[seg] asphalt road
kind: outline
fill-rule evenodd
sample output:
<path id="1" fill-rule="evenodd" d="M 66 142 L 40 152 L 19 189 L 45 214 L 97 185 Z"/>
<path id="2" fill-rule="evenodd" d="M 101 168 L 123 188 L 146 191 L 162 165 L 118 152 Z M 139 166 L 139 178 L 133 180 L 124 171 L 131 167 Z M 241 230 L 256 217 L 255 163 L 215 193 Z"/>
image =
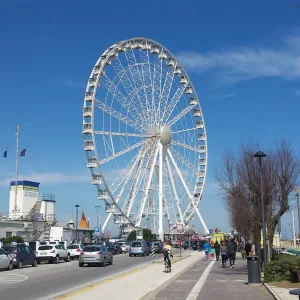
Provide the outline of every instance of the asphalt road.
<path id="1" fill-rule="evenodd" d="M 102 267 L 94 266 L 86 266 L 81 269 L 78 265 L 78 260 L 72 261 L 68 263 L 62 262 L 57 265 L 53 264 L 40 264 L 36 268 L 29 266 L 19 270 L 15 269 L 11 271 L 0 271 L 0 299 L 23 300 L 50 299 L 59 294 L 57 293 L 67 292 L 93 282 L 101 281 L 105 278 L 110 277 L 116 274 L 121 273 L 140 266 L 151 263 L 155 260 L 162 258 L 162 254 L 156 254 L 155 258 L 150 257 L 131 257 L 127 254 L 122 254 L 114 256 L 114 264 L 111 266 Z"/>

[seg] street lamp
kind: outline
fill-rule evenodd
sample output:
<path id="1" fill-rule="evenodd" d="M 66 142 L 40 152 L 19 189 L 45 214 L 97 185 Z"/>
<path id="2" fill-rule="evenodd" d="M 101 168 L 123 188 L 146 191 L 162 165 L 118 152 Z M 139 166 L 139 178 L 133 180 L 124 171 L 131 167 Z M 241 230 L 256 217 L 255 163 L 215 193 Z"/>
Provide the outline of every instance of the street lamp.
<path id="1" fill-rule="evenodd" d="M 76 233 L 75 237 L 76 235 L 76 244 L 78 241 L 78 208 L 81 206 L 77 204 L 76 206 L 75 204 L 76 212 L 76 222 L 75 227 Z"/>
<path id="2" fill-rule="evenodd" d="M 264 262 L 263 260 L 264 270 L 267 262 L 267 250 L 266 235 L 266 231 L 265 212 L 264 206 L 263 189 L 263 182 L 262 163 L 262 158 L 267 156 L 261 151 L 259 151 L 252 157 L 260 159 L 259 160 L 260 174 L 260 183 L 261 197 L 262 217 L 263 235 L 263 252 Z"/>

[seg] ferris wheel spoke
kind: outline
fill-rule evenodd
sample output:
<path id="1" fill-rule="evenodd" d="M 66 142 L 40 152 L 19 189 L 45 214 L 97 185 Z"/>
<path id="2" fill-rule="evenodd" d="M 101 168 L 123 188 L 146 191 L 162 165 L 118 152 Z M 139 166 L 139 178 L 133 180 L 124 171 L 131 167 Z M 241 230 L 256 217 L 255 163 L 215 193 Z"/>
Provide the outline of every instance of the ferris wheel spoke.
<path id="1" fill-rule="evenodd" d="M 170 117 L 177 104 L 179 100 L 182 96 L 188 83 L 184 83 L 186 84 L 181 84 L 176 91 L 174 95 L 170 101 L 169 105 L 167 107 L 163 116 L 163 122 L 161 123 L 166 123 Z"/>
<path id="2" fill-rule="evenodd" d="M 207 233 L 209 233 L 209 231 L 205 224 L 203 219 L 194 201 L 194 199 L 190 192 L 186 183 L 184 180 L 180 170 L 179 169 L 169 149 L 168 148 L 167 152 L 172 162 L 179 177 L 189 198 L 191 204 L 197 214 L 202 226 L 206 232 Z"/>
<path id="3" fill-rule="evenodd" d="M 126 133 L 119 132 L 101 131 L 95 131 L 94 133 L 98 135 L 103 135 L 114 136 L 135 137 L 142 137 L 140 138 L 150 137 L 149 135 L 143 134 Z"/>
<path id="4" fill-rule="evenodd" d="M 159 108 L 160 115 L 159 113 L 160 121 L 160 125 L 162 125 L 163 118 L 167 105 L 170 93 L 171 90 L 174 77 L 174 72 L 173 68 L 169 67 L 169 69 L 166 75 L 165 80 L 162 91 L 161 98 L 159 105 L 160 109 Z"/>
<path id="5" fill-rule="evenodd" d="M 148 178 L 147 179 L 146 184 L 144 188 L 143 195 L 141 202 L 140 210 L 137 216 L 136 222 L 136 226 L 139 227 L 140 227 L 142 219 L 142 217 L 145 207 L 146 201 L 148 197 L 149 190 L 153 175 L 154 169 L 155 164 L 157 159 L 159 148 L 159 147 L 156 143 L 156 148 L 153 156 L 152 157 L 152 162 L 150 157 L 149 163 L 151 164 Z"/>
<path id="6" fill-rule="evenodd" d="M 154 59 L 155 60 L 154 65 L 153 79 L 152 102 L 152 108 L 155 113 L 155 122 L 157 126 L 159 123 L 159 118 L 158 120 L 160 113 L 159 109 L 161 94 L 161 88 L 162 68 L 162 60 L 161 58 L 160 60 L 158 56 L 155 56 Z"/>
<path id="7" fill-rule="evenodd" d="M 180 133 L 194 130 L 197 130 L 197 128 L 190 128 L 186 129 L 177 131 L 172 131 L 172 134 Z"/>
<path id="8" fill-rule="evenodd" d="M 168 173 L 170 179 L 171 185 L 175 199 L 176 204 L 178 213 L 180 218 L 181 223 L 183 224 L 184 222 L 182 211 L 180 206 L 180 202 L 176 189 L 173 176 L 172 173 L 169 161 L 168 156 L 166 156 L 166 162 Z"/>
<path id="9" fill-rule="evenodd" d="M 135 155 L 127 165 L 122 171 L 121 173 L 114 181 L 109 187 L 113 195 L 115 192 L 120 186 L 123 182 L 127 180 L 127 177 L 131 178 L 130 177 L 138 162 L 141 155 L 143 151 L 143 147 L 142 147 L 139 152 Z"/>
<path id="10" fill-rule="evenodd" d="M 138 124 L 138 122 L 134 121 L 131 119 L 125 116 L 119 112 L 113 109 L 112 107 L 108 106 L 99 100 L 97 99 L 96 98 L 95 105 L 96 106 L 107 113 L 121 121 L 125 124 L 130 126 L 135 129 L 141 132 L 142 130 L 143 132 L 143 127 Z"/>
<path id="11" fill-rule="evenodd" d="M 172 140 L 172 144 L 177 146 L 182 147 L 189 150 L 193 151 L 197 153 L 199 153 L 199 150 L 195 147 L 188 145 L 187 144 L 178 142 L 179 141 Z"/>
<path id="12" fill-rule="evenodd" d="M 172 147 L 170 147 L 172 153 L 178 161 L 185 165 L 190 171 L 196 174 L 198 172 L 198 168 L 188 160 Z"/>
<path id="13" fill-rule="evenodd" d="M 174 124 L 179 120 L 191 110 L 193 109 L 195 105 L 190 105 L 184 109 L 177 115 L 171 120 L 166 123 L 171 127 Z"/>
<path id="14" fill-rule="evenodd" d="M 145 142 L 146 141 L 142 141 L 137 143 L 136 144 L 131 146 L 126 149 L 124 149 L 124 150 L 114 154 L 114 155 L 108 157 L 100 161 L 99 162 L 100 165 L 105 163 L 122 155 L 144 144 Z"/>

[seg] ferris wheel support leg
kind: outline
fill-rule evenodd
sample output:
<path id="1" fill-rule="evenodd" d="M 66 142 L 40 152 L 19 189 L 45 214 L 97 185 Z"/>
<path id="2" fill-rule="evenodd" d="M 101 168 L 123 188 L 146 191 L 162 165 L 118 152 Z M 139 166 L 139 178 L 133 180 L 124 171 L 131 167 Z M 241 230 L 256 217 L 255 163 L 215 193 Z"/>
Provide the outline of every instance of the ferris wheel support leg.
<path id="1" fill-rule="evenodd" d="M 159 224 L 158 233 L 161 241 L 164 241 L 163 222 L 163 146 L 160 142 L 159 144 Z"/>
<path id="2" fill-rule="evenodd" d="M 105 221 L 102 226 L 101 231 L 103 234 L 105 230 L 107 225 L 108 225 L 109 222 L 112 215 L 112 213 L 109 213 L 108 216 L 107 216 Z"/>
<path id="3" fill-rule="evenodd" d="M 178 196 L 175 185 L 174 180 L 171 169 L 168 157 L 166 154 L 166 163 L 168 171 L 171 184 L 172 188 L 176 203 L 181 223 L 184 224 L 184 221 L 182 211 L 180 207 L 179 197 Z"/>
<path id="4" fill-rule="evenodd" d="M 194 210 L 196 213 L 205 232 L 208 233 L 209 233 L 209 231 L 200 213 L 193 200 L 193 198 L 186 184 L 178 167 L 169 149 L 168 148 L 167 152 L 170 158 L 181 181 L 188 196 L 191 204 L 193 206 Z"/>

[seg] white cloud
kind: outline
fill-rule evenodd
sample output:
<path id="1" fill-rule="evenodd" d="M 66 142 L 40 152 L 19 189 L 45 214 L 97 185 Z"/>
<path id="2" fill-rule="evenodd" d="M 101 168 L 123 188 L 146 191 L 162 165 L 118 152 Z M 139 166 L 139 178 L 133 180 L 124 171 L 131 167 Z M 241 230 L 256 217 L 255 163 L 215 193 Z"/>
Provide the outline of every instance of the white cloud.
<path id="1" fill-rule="evenodd" d="M 283 40 L 282 47 L 276 49 L 260 47 L 238 47 L 234 50 L 229 50 L 218 52 L 209 52 L 205 53 L 193 52 L 185 52 L 181 53 L 177 56 L 180 62 L 188 69 L 192 71 L 200 72 L 215 71 L 223 74 L 225 80 L 236 82 L 236 81 L 249 79 L 257 77 L 281 77 L 291 79 L 300 78 L 300 37 L 295 36 L 286 38 Z"/>
<path id="2" fill-rule="evenodd" d="M 19 180 L 26 180 L 38 182 L 45 184 L 54 184 L 73 183 L 86 182 L 90 181 L 90 178 L 88 174 L 81 174 L 77 175 L 72 174 L 68 175 L 69 174 L 63 174 L 59 172 L 55 172 L 51 173 L 31 173 L 20 176 Z M 0 185 L 5 186 L 9 186 L 10 182 L 15 180 L 15 178 L 9 174 L 8 177 L 1 176 L 0 181 Z"/>
<path id="3" fill-rule="evenodd" d="M 64 81 L 63 79 L 63 84 L 70 87 L 82 88 L 84 87 L 84 83 L 75 81 L 71 79 L 65 79 Z"/>
<path id="4" fill-rule="evenodd" d="M 232 97 L 236 97 L 237 94 L 234 92 L 233 93 L 225 94 L 217 97 L 217 99 L 221 100 L 224 99 L 231 98 Z"/>

